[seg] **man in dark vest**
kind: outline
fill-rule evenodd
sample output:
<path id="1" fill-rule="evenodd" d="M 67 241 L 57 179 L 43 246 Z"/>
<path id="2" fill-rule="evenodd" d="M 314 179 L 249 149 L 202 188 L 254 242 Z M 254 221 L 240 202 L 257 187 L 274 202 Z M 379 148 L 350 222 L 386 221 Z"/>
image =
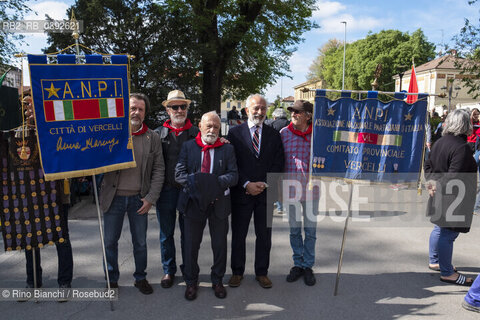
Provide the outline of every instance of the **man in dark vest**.
<path id="1" fill-rule="evenodd" d="M 179 154 L 183 143 L 196 137 L 199 131 L 187 118 L 187 113 L 191 100 L 186 99 L 184 93 L 179 90 L 174 90 L 168 93 L 167 100 L 163 101 L 162 103 L 170 117 L 163 125 L 155 130 L 160 136 L 162 142 L 163 154 L 165 165 L 165 182 L 159 198 L 156 204 L 157 219 L 160 225 L 160 241 L 161 253 L 164 275 L 161 281 L 162 288 L 169 288 L 173 285 L 175 274 L 177 270 L 175 255 L 174 233 L 176 220 L 176 212 L 177 202 L 181 186 L 175 182 L 174 174 Z M 183 228 L 183 218 L 179 215 L 179 223 L 181 234 L 182 257 L 183 255 L 183 243 L 184 239 Z M 183 269 L 181 265 L 182 273 Z"/>

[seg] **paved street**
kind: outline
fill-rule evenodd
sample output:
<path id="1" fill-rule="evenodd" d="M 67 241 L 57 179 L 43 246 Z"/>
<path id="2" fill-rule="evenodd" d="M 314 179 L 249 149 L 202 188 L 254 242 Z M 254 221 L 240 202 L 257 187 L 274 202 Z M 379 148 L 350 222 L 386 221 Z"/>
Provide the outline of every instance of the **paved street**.
<path id="1" fill-rule="evenodd" d="M 183 298 L 185 284 L 177 279 L 173 288 L 162 289 L 159 282 L 162 276 L 158 235 L 159 229 L 155 214 L 150 214 L 148 237 L 149 255 L 148 278 L 155 292 L 148 296 L 142 295 L 133 285 L 133 260 L 128 221 L 125 222 L 119 246 L 120 279 L 119 300 L 113 303 L 115 310 L 111 312 L 109 302 L 85 302 L 71 301 L 67 303 L 47 302 L 1 302 L 2 319 L 31 318 L 33 314 L 36 319 L 185 319 L 451 319 L 478 319 L 478 314 L 466 311 L 460 305 L 468 288 L 443 284 L 439 279 L 439 274 L 428 269 L 428 239 L 432 225 L 423 218 L 423 211 L 394 211 L 395 199 L 387 195 L 383 204 L 386 208 L 373 213 L 365 208 L 364 215 L 373 217 L 370 222 L 352 221 L 349 226 L 338 296 L 333 296 L 336 274 L 344 223 L 325 216 L 318 224 L 315 272 L 317 276 L 317 285 L 308 288 L 302 281 L 287 283 L 284 278 L 292 265 L 287 223 L 281 215 L 274 215 L 273 242 L 269 275 L 273 282 L 273 289 L 262 289 L 253 278 L 253 262 L 254 233 L 252 225 L 248 236 L 246 276 L 239 288 L 227 288 L 228 296 L 223 301 L 215 297 L 209 283 L 209 274 L 212 257 L 207 228 L 200 252 L 201 284 L 198 298 L 191 303 Z M 75 261 L 73 286 L 81 288 L 104 288 L 102 259 L 96 210 L 90 198 L 71 210 L 70 231 Z M 474 275 L 480 273 L 480 235 L 479 220 L 476 216 L 472 232 L 458 236 L 454 251 L 454 264 L 463 273 Z M 23 288 L 26 284 L 24 252 L 0 253 L 0 276 L 2 288 Z M 42 248 L 42 263 L 44 278 L 44 288 L 56 287 L 57 261 L 55 247 Z M 426 195 L 418 196 L 414 190 L 397 191 L 421 207 L 425 204 Z M 228 266 L 225 283 L 231 274 Z M 180 249 L 177 245 L 177 256 L 180 260 Z M 420 217 L 421 222 L 409 222 Z M 176 239 L 179 244 L 178 229 Z"/>

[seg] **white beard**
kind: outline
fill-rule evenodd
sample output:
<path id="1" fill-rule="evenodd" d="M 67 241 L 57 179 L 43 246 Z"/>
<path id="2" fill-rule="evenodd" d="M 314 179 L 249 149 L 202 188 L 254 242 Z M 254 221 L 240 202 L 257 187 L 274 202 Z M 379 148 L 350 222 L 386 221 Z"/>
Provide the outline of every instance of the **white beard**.
<path id="1" fill-rule="evenodd" d="M 265 116 L 256 116 L 250 115 L 249 118 L 250 121 L 254 123 L 254 125 L 259 126 L 264 122 L 265 118 Z"/>
<path id="2" fill-rule="evenodd" d="M 206 135 L 202 135 L 202 139 L 208 144 L 214 144 L 218 137 L 219 136 L 211 133 L 207 133 Z"/>
<path id="3" fill-rule="evenodd" d="M 177 127 L 179 127 L 183 126 L 186 120 L 186 116 L 172 116 L 171 119 L 171 124 Z"/>
<path id="4" fill-rule="evenodd" d="M 132 126 L 141 126 L 142 122 L 138 119 L 134 118 L 131 118 L 130 122 Z"/>

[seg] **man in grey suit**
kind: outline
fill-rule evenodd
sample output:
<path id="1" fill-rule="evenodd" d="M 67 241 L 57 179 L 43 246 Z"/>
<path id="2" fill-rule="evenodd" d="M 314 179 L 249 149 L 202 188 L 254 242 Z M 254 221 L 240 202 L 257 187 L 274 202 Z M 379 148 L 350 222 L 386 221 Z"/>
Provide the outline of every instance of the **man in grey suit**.
<path id="1" fill-rule="evenodd" d="M 186 300 L 193 300 L 197 297 L 199 268 L 198 263 L 198 254 L 205 226 L 208 218 L 214 261 L 211 270 L 212 287 L 217 298 L 225 298 L 227 294 L 222 282 L 226 270 L 227 250 L 228 216 L 231 210 L 229 187 L 236 185 L 238 179 L 238 175 L 235 155 L 233 147 L 220 141 L 219 134 L 221 123 L 218 115 L 213 111 L 203 115 L 199 126 L 200 131 L 196 138 L 185 142 L 182 146 L 175 172 L 175 181 L 184 187 L 178 199 L 177 209 L 184 218 L 184 231 L 185 235 L 184 250 L 185 257 L 184 266 L 184 276 L 187 286 L 185 296 Z"/>

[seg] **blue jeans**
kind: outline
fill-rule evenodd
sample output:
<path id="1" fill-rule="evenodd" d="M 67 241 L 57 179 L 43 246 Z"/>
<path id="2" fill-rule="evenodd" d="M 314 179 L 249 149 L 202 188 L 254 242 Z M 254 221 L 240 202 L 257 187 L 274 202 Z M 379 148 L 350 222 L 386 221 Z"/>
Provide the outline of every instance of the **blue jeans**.
<path id="1" fill-rule="evenodd" d="M 176 259 L 176 252 L 174 240 L 174 235 L 176 219 L 177 215 L 176 210 L 180 189 L 170 186 L 165 186 L 162 191 L 156 205 L 157 220 L 158 220 L 160 227 L 160 233 L 159 238 L 160 242 L 161 256 L 163 266 L 163 270 L 165 274 L 175 275 L 177 270 Z M 184 228 L 183 217 L 179 214 L 179 223 L 181 234 L 182 264 L 184 255 L 183 250 L 184 236 L 183 232 Z M 183 264 L 180 268 L 182 269 Z"/>
<path id="2" fill-rule="evenodd" d="M 146 237 L 148 221 L 148 214 L 138 214 L 137 211 L 143 204 L 139 195 L 133 196 L 115 196 L 109 209 L 104 214 L 104 227 L 105 245 L 107 262 L 107 266 L 110 282 L 118 282 L 119 277 L 118 256 L 118 241 L 120 237 L 123 225 L 124 216 L 127 212 L 130 227 L 130 231 L 132 238 L 134 259 L 135 263 L 135 271 L 133 275 L 136 281 L 142 280 L 146 278 L 147 256 L 147 250 Z"/>
<path id="3" fill-rule="evenodd" d="M 58 276 L 57 281 L 59 285 L 71 285 L 73 274 L 73 259 L 71 243 L 69 239 L 68 224 L 68 209 L 69 205 L 63 205 L 63 211 L 59 214 L 63 215 L 65 222 L 65 241 L 62 243 L 56 243 L 58 262 Z M 42 287 L 42 274 L 40 250 L 39 247 L 31 250 L 25 250 L 26 263 L 27 283 L 29 287 L 33 287 L 34 285 L 33 255 L 32 250 L 35 250 L 35 265 L 37 277 L 37 287 Z"/>
<path id="4" fill-rule="evenodd" d="M 274 203 L 277 207 L 278 212 L 279 211 L 283 211 L 283 207 L 281 202 L 279 201 L 278 201 Z"/>
<path id="5" fill-rule="evenodd" d="M 452 263 L 453 243 L 460 233 L 447 228 L 442 228 L 435 225 L 432 231 L 430 236 L 429 247 L 429 254 L 430 264 L 439 264 L 440 268 L 441 276 L 447 277 L 451 275 L 455 272 Z"/>
<path id="6" fill-rule="evenodd" d="M 290 233 L 290 242 L 293 252 L 293 256 L 294 265 L 303 268 L 312 268 L 314 264 L 315 260 L 316 229 L 317 221 L 318 201 L 302 201 L 297 203 L 299 203 L 303 209 L 301 214 L 296 213 L 296 207 L 291 204 L 284 203 L 284 208 L 288 210 Z M 302 225 L 302 217 L 305 236 L 303 240 L 302 233 L 301 229 Z"/>
<path id="7" fill-rule="evenodd" d="M 480 276 L 477 276 L 465 297 L 465 301 L 471 305 L 476 307 L 480 307 Z"/>

